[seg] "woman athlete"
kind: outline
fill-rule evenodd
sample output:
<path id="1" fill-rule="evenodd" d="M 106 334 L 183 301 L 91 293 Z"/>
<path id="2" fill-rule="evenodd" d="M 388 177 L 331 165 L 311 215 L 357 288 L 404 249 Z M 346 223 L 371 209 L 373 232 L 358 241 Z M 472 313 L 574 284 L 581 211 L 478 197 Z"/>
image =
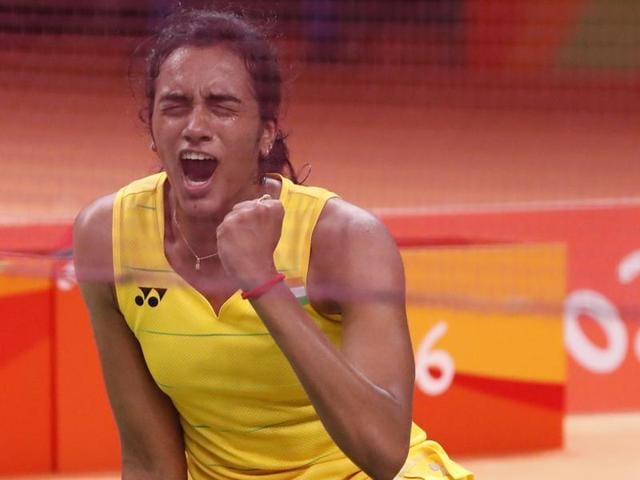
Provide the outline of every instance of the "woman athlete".
<path id="1" fill-rule="evenodd" d="M 323 189 L 297 185 L 278 123 L 282 81 L 274 49 L 257 28 L 233 14 L 204 10 L 181 10 L 168 18 L 153 39 L 147 59 L 146 108 L 152 143 L 164 171 L 133 182 L 112 195 L 96 200 L 80 213 L 74 225 L 75 265 L 94 330 L 109 397 L 120 434 L 123 479 L 313 479 L 472 478 L 470 473 L 455 463 L 410 420 L 414 370 L 406 317 L 403 266 L 393 239 L 376 217 Z"/>

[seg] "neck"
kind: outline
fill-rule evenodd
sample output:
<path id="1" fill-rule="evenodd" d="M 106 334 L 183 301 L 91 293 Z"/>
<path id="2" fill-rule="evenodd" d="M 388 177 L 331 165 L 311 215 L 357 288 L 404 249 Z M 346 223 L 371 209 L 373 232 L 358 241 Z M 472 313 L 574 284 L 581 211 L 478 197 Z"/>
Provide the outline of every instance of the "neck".
<path id="1" fill-rule="evenodd" d="M 177 219 L 176 210 L 174 210 L 172 217 L 173 224 L 185 245 L 195 260 L 194 266 L 196 271 L 200 271 L 202 266 L 202 261 L 212 260 L 218 257 L 217 246 L 216 250 L 209 253 L 202 254 L 197 251 L 193 248 L 191 244 L 186 237 Z"/>
<path id="2" fill-rule="evenodd" d="M 268 180 L 267 182 L 253 185 L 247 189 L 229 206 L 219 213 L 207 216 L 194 216 L 186 214 L 178 205 L 169 188 L 167 190 L 165 205 L 165 230 L 173 237 L 173 241 L 179 245 L 184 257 L 196 261 L 196 256 L 201 258 L 212 255 L 217 252 L 217 244 L 216 231 L 226 215 L 236 203 L 260 197 L 263 193 L 269 193 L 276 199 L 279 189 L 278 181 Z M 215 260 L 215 256 L 208 260 Z"/>

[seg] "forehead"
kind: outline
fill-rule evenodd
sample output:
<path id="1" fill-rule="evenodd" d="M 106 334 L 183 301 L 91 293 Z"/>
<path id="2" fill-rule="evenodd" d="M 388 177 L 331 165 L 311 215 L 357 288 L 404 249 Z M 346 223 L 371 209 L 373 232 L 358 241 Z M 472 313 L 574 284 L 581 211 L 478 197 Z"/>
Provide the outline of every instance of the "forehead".
<path id="1" fill-rule="evenodd" d="M 250 76 L 242 59 L 228 47 L 223 45 L 200 47 L 189 46 L 181 47 L 173 51 L 162 64 L 156 82 L 156 90 L 158 94 L 169 91 L 179 91 L 186 93 L 204 92 L 208 93 L 212 91 L 232 93 L 242 98 L 253 97 Z"/>

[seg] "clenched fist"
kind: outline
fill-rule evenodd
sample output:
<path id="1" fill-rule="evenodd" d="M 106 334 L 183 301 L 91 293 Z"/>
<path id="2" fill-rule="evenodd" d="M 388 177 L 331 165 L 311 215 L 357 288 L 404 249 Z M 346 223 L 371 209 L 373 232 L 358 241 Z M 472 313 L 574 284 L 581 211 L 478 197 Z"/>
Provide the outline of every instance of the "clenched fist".
<path id="1" fill-rule="evenodd" d="M 217 228 L 217 235 L 218 255 L 227 275 L 234 279 L 242 290 L 249 290 L 263 284 L 277 274 L 273 258 L 274 251 L 281 235 L 284 210 L 281 202 L 265 195 L 259 199 L 241 202 L 235 205 Z"/>

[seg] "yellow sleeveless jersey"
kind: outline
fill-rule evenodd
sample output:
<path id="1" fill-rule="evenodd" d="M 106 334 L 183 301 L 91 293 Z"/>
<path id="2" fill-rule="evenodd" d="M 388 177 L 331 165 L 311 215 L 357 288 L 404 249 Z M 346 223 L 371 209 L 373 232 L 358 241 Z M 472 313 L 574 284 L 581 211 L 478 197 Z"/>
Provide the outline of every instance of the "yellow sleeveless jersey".
<path id="1" fill-rule="evenodd" d="M 262 478 L 272 480 L 296 479 L 315 480 L 369 478 L 345 456 L 328 435 L 289 363 L 248 301 L 237 291 L 224 303 L 217 314 L 206 299 L 173 271 L 164 254 L 164 214 L 163 189 L 167 174 L 160 173 L 133 182 L 119 191 L 114 202 L 113 219 L 113 253 L 117 300 L 124 318 L 140 344 L 149 370 L 160 389 L 170 397 L 179 414 L 184 436 L 190 477 L 194 480 Z M 281 237 L 274 254 L 276 268 L 287 276 L 285 281 L 305 310 L 335 345 L 340 345 L 341 322 L 339 316 L 326 317 L 314 310 L 308 301 L 305 288 L 313 229 L 327 200 L 336 195 L 320 188 L 295 185 L 282 177 L 281 199 L 285 212 Z M 432 443 L 415 424 L 412 430 L 412 452 L 426 458 L 434 453 L 414 450 Z M 410 455 L 406 468 L 412 470 L 424 461 Z M 449 458 L 436 454 L 440 466 Z"/>

